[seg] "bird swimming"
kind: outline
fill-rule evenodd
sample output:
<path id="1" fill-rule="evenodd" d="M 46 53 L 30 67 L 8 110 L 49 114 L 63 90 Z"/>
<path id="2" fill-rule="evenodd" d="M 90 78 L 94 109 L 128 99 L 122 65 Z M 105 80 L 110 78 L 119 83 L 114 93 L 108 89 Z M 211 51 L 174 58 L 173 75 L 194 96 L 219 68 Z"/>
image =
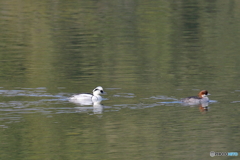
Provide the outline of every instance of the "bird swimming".
<path id="1" fill-rule="evenodd" d="M 209 102 L 209 98 L 206 96 L 210 95 L 207 90 L 203 90 L 199 92 L 198 96 L 193 96 L 182 99 L 181 102 L 182 102 L 186 104 L 194 104 L 205 103 Z"/>
<path id="2" fill-rule="evenodd" d="M 94 93 L 90 94 L 92 93 L 82 93 L 77 95 L 73 95 L 73 96 L 69 98 L 70 100 L 85 101 L 93 102 L 98 101 L 102 101 L 102 97 L 99 95 L 101 94 L 105 93 L 104 92 L 102 87 L 100 86 L 96 87 L 95 90 L 94 88 L 92 92 Z"/>

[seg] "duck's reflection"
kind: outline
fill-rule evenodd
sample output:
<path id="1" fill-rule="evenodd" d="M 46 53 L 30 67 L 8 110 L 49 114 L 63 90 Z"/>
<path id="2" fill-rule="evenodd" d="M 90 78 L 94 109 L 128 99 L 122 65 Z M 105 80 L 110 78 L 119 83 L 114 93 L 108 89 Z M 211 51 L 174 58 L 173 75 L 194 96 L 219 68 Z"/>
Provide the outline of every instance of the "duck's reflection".
<path id="1" fill-rule="evenodd" d="M 208 111 L 208 107 L 209 103 L 207 102 L 199 104 L 199 111 L 203 113 L 206 113 Z"/>
<path id="2" fill-rule="evenodd" d="M 199 111 L 203 113 L 206 113 L 208 111 L 209 107 L 207 106 L 209 106 L 209 102 L 200 102 L 198 103 L 191 103 L 185 104 L 187 103 L 182 103 L 183 106 L 188 106 L 192 107 L 199 106 Z"/>
<path id="3" fill-rule="evenodd" d="M 82 107 L 75 107 L 78 113 L 79 112 L 86 112 L 93 111 L 94 114 L 102 114 L 104 106 L 101 103 L 101 101 L 94 101 L 96 102 L 88 101 L 84 101 L 74 100 L 70 100 L 70 102 L 74 103 L 81 106 Z"/>

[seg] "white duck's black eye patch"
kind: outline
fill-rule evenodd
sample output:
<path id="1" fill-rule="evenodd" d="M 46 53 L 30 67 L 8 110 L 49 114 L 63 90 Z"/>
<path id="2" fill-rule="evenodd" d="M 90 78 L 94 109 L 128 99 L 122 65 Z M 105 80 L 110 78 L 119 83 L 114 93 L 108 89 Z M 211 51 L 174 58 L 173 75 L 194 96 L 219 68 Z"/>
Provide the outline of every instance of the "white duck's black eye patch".
<path id="1" fill-rule="evenodd" d="M 103 93 L 103 90 L 100 90 L 101 93 Z"/>

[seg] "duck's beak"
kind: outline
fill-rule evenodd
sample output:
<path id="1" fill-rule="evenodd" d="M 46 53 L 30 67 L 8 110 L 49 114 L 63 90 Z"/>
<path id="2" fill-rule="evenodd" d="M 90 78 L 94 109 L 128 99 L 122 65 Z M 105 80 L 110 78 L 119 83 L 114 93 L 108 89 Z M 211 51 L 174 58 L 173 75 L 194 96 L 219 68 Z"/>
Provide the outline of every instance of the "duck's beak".
<path id="1" fill-rule="evenodd" d="M 103 95 L 107 94 L 105 91 L 101 90 L 101 92 L 100 90 L 101 94 L 105 94 Z"/>

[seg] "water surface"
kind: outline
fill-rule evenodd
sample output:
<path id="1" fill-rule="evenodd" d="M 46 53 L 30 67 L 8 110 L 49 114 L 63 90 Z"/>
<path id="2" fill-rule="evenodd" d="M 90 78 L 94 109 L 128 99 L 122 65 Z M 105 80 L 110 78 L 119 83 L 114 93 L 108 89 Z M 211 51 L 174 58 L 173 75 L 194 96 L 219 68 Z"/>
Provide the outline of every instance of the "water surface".
<path id="1" fill-rule="evenodd" d="M 239 13 L 237 1 L 148 1 L 86 1 L 42 1 L 36 2 L 0 1 L 1 6 L 0 19 L 0 102 L 0 152 L 2 160 L 51 159 L 180 159 L 210 159 L 210 151 L 221 152 L 239 151 L 239 97 L 240 93 L 239 80 L 240 61 L 238 40 L 239 40 Z M 84 106 L 68 101 L 69 96 L 83 92 L 90 92 L 97 86 L 102 86 L 107 93 L 100 104 Z M 207 89 L 211 94 L 208 109 L 201 106 L 184 106 L 179 103 L 180 98 L 196 95 L 203 89 Z M 220 157 L 225 160 L 229 157 Z"/>

